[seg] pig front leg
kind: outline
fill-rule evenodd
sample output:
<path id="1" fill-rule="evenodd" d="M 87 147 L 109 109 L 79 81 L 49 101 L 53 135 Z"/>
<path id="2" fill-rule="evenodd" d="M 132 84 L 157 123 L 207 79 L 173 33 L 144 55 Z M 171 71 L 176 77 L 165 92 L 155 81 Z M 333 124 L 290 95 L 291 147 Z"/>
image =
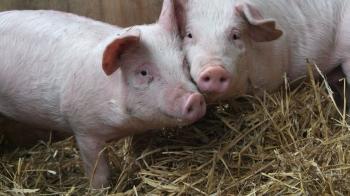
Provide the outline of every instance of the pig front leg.
<path id="1" fill-rule="evenodd" d="M 337 48 L 335 52 L 335 56 L 339 57 L 342 61 L 342 65 L 341 66 L 344 74 L 345 74 L 347 82 L 347 86 L 346 91 L 347 89 L 346 95 L 346 99 L 348 107 L 350 102 L 349 94 L 350 80 L 350 27 L 350 4 L 346 3 L 345 5 L 344 3 L 343 14 L 344 14 L 342 20 L 341 24 L 339 26 L 339 31 L 338 33 L 336 46 Z"/>
<path id="2" fill-rule="evenodd" d="M 348 58 L 342 65 L 342 69 L 346 79 L 347 83 L 345 95 L 347 105 L 349 106 L 350 96 L 350 68 L 350 58 Z M 350 107 L 349 107 L 349 111 L 348 111 L 350 114 Z"/>
<path id="3" fill-rule="evenodd" d="M 84 166 L 86 174 L 90 180 L 90 186 L 94 188 L 98 188 L 107 187 L 108 185 L 110 173 L 108 165 L 107 157 L 105 151 L 103 153 L 106 142 L 95 136 L 89 135 L 76 135 L 76 139 Z"/>
<path id="4" fill-rule="evenodd" d="M 339 66 L 330 72 L 326 74 L 327 81 L 331 88 L 334 94 L 334 98 L 336 103 L 339 108 L 343 108 L 344 106 L 344 98 L 349 98 L 348 93 L 349 93 L 348 88 L 347 86 L 344 93 L 344 85 L 349 86 L 343 83 L 345 82 L 341 79 L 346 79 L 346 77 L 343 71 L 342 67 Z M 345 101 L 348 102 L 348 100 Z"/>

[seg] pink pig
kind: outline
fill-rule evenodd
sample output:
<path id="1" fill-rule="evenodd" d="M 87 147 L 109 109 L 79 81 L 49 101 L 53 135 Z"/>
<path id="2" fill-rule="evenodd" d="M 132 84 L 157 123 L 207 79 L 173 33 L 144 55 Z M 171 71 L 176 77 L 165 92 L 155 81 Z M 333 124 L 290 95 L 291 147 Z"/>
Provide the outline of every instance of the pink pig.
<path id="1" fill-rule="evenodd" d="M 87 174 L 92 180 L 93 187 L 107 186 L 109 174 L 107 161 L 104 155 L 97 161 L 99 154 L 108 140 L 120 138 L 152 129 L 190 124 L 198 120 L 205 114 L 206 108 L 204 99 L 195 86 L 191 81 L 181 48 L 181 41 L 178 36 L 173 4 L 171 0 L 165 0 L 160 18 L 157 24 L 137 26 L 124 29 L 71 14 L 53 11 L 10 11 L 0 13 L 0 113 L 15 120 L 35 126 L 74 133 Z M 95 162 L 98 164 L 94 172 Z"/>
<path id="2" fill-rule="evenodd" d="M 255 93 L 267 90 L 274 90 L 282 84 L 285 73 L 291 81 L 307 74 L 306 58 L 316 63 L 325 74 L 341 64 L 346 76 L 350 80 L 350 1 L 342 0 L 216 0 L 175 0 L 177 17 L 184 43 L 184 49 L 189 62 L 191 75 L 201 91 L 208 94 L 208 100 L 222 99 L 237 96 L 248 93 Z"/>

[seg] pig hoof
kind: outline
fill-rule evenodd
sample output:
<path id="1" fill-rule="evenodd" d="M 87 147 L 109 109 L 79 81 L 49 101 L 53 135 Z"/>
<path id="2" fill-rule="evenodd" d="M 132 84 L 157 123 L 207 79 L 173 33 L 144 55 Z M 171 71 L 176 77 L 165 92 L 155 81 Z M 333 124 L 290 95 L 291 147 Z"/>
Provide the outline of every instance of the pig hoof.
<path id="1" fill-rule="evenodd" d="M 90 187 L 94 189 L 98 189 L 105 188 L 109 187 L 109 178 L 104 175 L 95 175 L 92 180 L 90 177 Z"/>

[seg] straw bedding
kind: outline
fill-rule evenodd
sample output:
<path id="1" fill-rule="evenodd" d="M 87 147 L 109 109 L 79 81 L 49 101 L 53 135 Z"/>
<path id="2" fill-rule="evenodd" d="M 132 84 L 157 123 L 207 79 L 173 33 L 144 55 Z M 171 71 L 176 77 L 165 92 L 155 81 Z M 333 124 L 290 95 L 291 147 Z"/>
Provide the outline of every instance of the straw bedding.
<path id="1" fill-rule="evenodd" d="M 275 93 L 257 97 L 247 97 L 216 106 L 211 106 L 206 117 L 192 126 L 175 129 L 150 132 L 146 134 L 132 137 L 108 145 L 105 149 L 108 153 L 113 175 L 110 188 L 102 190 L 90 190 L 88 181 L 84 176 L 78 152 L 73 137 L 57 143 L 42 142 L 29 149 L 1 149 L 0 174 L 0 195 L 109 195 L 278 195 L 350 195 L 350 131 L 344 107 L 338 108 L 333 100 L 331 91 L 324 82 L 316 83 L 311 79 L 291 90 L 287 84 Z M 2 138 L 1 143 L 6 144 L 6 139 Z"/>

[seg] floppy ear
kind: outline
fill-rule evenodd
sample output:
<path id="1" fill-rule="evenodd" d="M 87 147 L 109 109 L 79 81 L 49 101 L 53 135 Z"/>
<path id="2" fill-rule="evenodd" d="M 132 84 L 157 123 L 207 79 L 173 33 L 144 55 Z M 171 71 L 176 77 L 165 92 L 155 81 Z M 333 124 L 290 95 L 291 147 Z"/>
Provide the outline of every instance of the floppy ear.
<path id="1" fill-rule="evenodd" d="M 242 4 L 238 5 L 235 8 L 237 13 L 244 18 L 244 19 L 248 24 L 248 33 L 249 35 L 254 41 L 259 42 L 263 42 L 272 41 L 278 39 L 284 33 L 280 30 L 276 28 L 276 21 L 273 19 L 265 19 L 258 10 L 255 6 L 245 3 Z"/>
<path id="2" fill-rule="evenodd" d="M 130 30 L 126 32 L 117 38 L 108 45 L 105 50 L 103 55 L 102 66 L 102 67 L 104 71 L 108 76 L 114 73 L 120 66 L 119 62 L 118 61 L 120 60 L 120 56 L 129 48 L 138 44 L 140 40 L 141 33 L 139 29 L 130 29 Z"/>

